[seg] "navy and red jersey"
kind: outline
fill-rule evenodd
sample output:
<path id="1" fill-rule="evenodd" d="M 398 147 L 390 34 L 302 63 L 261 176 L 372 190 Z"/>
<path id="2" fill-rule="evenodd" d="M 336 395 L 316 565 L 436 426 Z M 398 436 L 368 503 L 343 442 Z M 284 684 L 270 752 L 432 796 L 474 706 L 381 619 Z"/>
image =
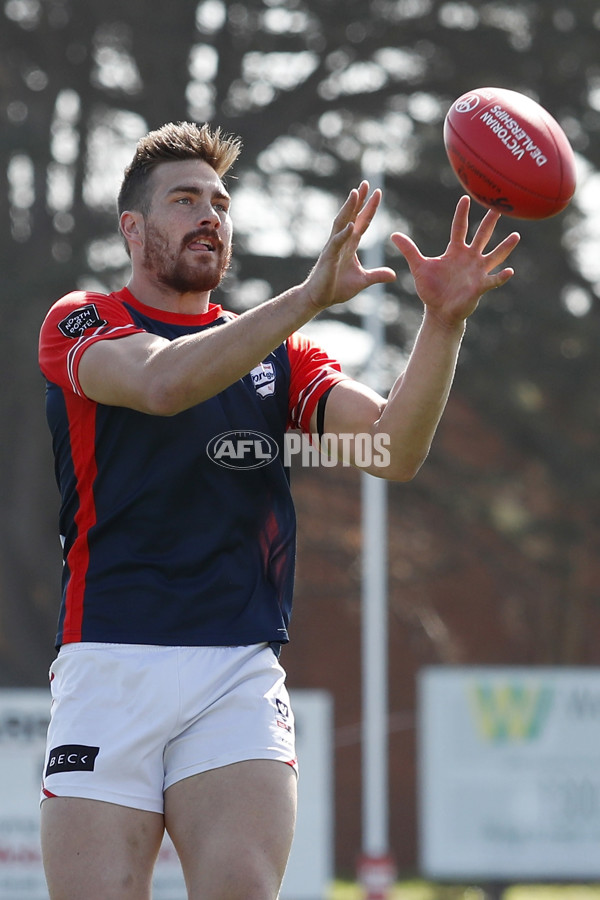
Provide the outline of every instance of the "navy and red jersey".
<path id="1" fill-rule="evenodd" d="M 147 332 L 171 339 L 223 325 L 235 316 L 212 304 L 204 315 L 173 314 L 145 306 L 125 288 L 110 295 L 73 291 L 53 305 L 40 333 L 40 367 L 47 380 L 46 410 L 53 441 L 56 476 L 61 495 L 60 526 L 64 563 L 57 644 L 82 641 L 195 646 L 286 642 L 291 611 L 295 555 L 295 516 L 284 457 L 284 433 L 291 428 L 309 431 L 312 412 L 323 393 L 344 377 L 337 362 L 300 333 L 293 334 L 252 371 L 219 394 L 174 416 L 162 417 L 94 402 L 85 396 L 78 379 L 78 365 L 85 350 L 95 341 L 118 339 L 137 332 Z M 270 463 L 258 458 L 256 466 L 219 464 L 214 450 L 222 436 L 260 436 L 276 450 Z M 246 452 L 251 440 L 241 444 Z"/>

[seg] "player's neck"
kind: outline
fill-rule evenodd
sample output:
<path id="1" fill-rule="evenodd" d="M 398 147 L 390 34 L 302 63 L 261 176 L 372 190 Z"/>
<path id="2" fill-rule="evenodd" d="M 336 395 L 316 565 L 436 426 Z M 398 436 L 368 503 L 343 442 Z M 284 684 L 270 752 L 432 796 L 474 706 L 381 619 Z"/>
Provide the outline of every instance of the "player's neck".
<path id="1" fill-rule="evenodd" d="M 208 311 L 210 299 L 210 291 L 200 292 L 190 292 L 180 293 L 148 277 L 144 277 L 139 274 L 133 274 L 126 286 L 138 301 L 147 306 L 153 307 L 164 311 L 187 315 L 201 315 Z"/>

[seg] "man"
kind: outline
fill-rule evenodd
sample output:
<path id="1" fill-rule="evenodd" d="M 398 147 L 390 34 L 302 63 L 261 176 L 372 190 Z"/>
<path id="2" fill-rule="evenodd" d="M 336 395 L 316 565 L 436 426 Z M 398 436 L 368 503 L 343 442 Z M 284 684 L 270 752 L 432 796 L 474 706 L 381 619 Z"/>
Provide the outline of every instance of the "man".
<path id="1" fill-rule="evenodd" d="M 48 382 L 47 408 L 62 499 L 60 520 L 65 562 L 56 659 L 51 668 L 53 704 L 43 782 L 42 843 L 51 900 L 148 900 L 154 862 L 166 827 L 180 856 L 190 898 L 206 900 L 270 900 L 278 895 L 292 839 L 296 804 L 296 768 L 292 714 L 277 653 L 288 638 L 294 555 L 294 517 L 282 451 L 268 466 L 218 466 L 208 451 L 217 435 L 264 434 L 282 450 L 287 427 L 311 433 L 387 435 L 390 465 L 373 473 L 394 480 L 412 479 L 425 458 L 448 396 L 465 323 L 483 293 L 505 283 L 514 272 L 501 266 L 520 239 L 514 233 L 486 254 L 499 215 L 489 212 L 468 244 L 468 197 L 459 200 L 446 253 L 426 259 L 408 237 L 396 233 L 391 238 L 407 260 L 426 311 L 408 366 L 386 400 L 341 373 L 339 365 L 297 331 L 323 309 L 346 301 L 368 286 L 396 278 L 389 267 L 365 271 L 355 252 L 381 201 L 365 182 L 348 194 L 317 263 L 302 284 L 236 317 L 210 301 L 226 270 L 232 248 L 230 198 L 222 179 L 239 154 L 240 142 L 202 125 L 169 124 L 140 140 L 119 196 L 120 227 L 132 259 L 128 287 L 110 295 L 74 292 L 53 305 L 41 329 L 40 364 Z"/>

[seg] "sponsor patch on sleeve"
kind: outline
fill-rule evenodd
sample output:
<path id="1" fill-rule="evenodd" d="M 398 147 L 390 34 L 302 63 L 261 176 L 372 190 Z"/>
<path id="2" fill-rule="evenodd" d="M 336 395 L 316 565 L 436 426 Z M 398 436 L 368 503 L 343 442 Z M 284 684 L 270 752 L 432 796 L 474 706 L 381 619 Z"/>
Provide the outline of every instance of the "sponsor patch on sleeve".
<path id="1" fill-rule="evenodd" d="M 65 337 L 72 338 L 78 338 L 82 336 L 87 329 L 101 327 L 107 324 L 107 320 L 102 319 L 99 314 L 95 304 L 91 303 L 73 311 L 66 317 L 58 323 L 58 328 Z"/>

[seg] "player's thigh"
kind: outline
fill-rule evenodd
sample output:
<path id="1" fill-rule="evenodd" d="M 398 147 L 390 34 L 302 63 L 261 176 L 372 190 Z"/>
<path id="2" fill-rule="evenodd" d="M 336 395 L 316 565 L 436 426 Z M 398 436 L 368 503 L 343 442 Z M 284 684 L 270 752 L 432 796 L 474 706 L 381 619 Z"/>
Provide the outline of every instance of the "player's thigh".
<path id="1" fill-rule="evenodd" d="M 297 777 L 293 767 L 275 760 L 247 760 L 192 776 L 177 783 L 167 790 L 165 796 L 165 823 L 180 857 L 191 900 L 243 900 L 276 900 L 284 873 L 294 832 L 297 800 Z"/>
<path id="2" fill-rule="evenodd" d="M 141 900 L 150 898 L 152 873 L 164 832 L 164 820 L 161 814 L 83 798 L 55 797 L 43 801 L 41 812 L 41 832 L 43 861 L 51 900 Z"/>

